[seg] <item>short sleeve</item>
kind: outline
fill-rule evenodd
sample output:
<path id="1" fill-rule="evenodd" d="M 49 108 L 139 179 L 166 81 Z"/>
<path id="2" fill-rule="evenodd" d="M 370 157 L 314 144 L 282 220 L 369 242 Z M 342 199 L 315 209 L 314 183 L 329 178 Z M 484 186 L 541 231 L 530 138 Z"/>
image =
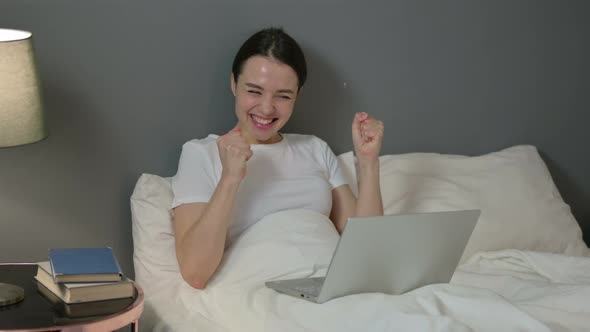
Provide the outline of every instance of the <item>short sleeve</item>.
<path id="1" fill-rule="evenodd" d="M 338 159 L 327 143 L 320 139 L 321 144 L 320 145 L 321 149 L 321 153 L 326 165 L 327 170 L 329 179 L 328 180 L 333 190 L 334 189 L 346 184 L 349 184 L 347 179 L 344 174 L 343 170 L 339 163 Z"/>
<path id="2" fill-rule="evenodd" d="M 217 174 L 215 167 L 218 158 L 217 150 L 211 147 L 216 147 L 214 142 L 209 138 L 190 141 L 183 145 L 178 167 L 177 173 L 172 179 L 172 188 L 174 196 L 172 204 L 172 209 L 182 204 L 195 203 L 205 203 L 209 201 L 218 183 Z"/>

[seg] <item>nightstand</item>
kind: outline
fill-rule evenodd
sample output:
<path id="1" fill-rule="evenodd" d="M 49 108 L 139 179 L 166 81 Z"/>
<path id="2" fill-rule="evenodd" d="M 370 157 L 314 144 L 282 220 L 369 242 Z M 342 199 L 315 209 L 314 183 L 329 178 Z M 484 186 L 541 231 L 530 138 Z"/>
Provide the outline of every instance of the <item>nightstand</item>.
<path id="1" fill-rule="evenodd" d="M 138 321 L 143 311 L 143 291 L 138 285 L 134 284 L 136 290 L 133 298 L 93 302 L 89 304 L 74 304 L 68 305 L 55 298 L 51 298 L 51 293 L 43 295 L 43 286 L 38 284 L 34 277 L 37 271 L 37 265 L 28 263 L 18 264 L 8 264 L 0 263 L 0 282 L 9 283 L 22 287 L 26 293 L 23 301 L 9 306 L 0 307 L 0 332 L 11 331 L 55 331 L 72 332 L 76 331 L 95 332 L 113 331 L 128 326 L 134 331 L 138 332 Z M 87 310 L 93 306 L 101 309 L 92 313 Z"/>

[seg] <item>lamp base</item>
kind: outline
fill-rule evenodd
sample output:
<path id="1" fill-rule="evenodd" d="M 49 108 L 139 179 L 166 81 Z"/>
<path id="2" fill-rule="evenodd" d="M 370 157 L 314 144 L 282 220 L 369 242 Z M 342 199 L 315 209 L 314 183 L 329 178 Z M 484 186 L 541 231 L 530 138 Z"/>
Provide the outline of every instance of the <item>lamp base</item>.
<path id="1" fill-rule="evenodd" d="M 0 307 L 9 305 L 20 302 L 24 299 L 24 290 L 20 287 L 10 284 L 0 283 Z"/>

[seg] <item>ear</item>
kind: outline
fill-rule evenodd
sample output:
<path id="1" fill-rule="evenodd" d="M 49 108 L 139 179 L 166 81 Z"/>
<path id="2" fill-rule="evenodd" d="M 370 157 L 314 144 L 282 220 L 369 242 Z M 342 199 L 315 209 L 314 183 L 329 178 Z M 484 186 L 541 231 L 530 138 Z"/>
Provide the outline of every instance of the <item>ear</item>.
<path id="1" fill-rule="evenodd" d="M 235 83 L 233 72 L 230 77 L 230 81 L 232 93 L 233 93 L 234 97 L 236 96 L 236 81 Z"/>
<path id="2" fill-rule="evenodd" d="M 297 96 L 299 96 L 301 92 L 303 89 L 303 87 L 298 87 L 298 89 L 296 95 Z"/>

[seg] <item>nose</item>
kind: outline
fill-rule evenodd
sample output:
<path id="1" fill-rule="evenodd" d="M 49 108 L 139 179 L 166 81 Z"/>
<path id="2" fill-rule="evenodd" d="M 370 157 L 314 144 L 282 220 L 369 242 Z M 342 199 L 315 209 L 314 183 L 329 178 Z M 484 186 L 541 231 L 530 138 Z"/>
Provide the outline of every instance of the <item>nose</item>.
<path id="1" fill-rule="evenodd" d="M 267 96 L 262 99 L 260 106 L 262 106 L 260 108 L 262 115 L 269 116 L 274 114 L 275 113 L 273 101 L 272 96 Z"/>

